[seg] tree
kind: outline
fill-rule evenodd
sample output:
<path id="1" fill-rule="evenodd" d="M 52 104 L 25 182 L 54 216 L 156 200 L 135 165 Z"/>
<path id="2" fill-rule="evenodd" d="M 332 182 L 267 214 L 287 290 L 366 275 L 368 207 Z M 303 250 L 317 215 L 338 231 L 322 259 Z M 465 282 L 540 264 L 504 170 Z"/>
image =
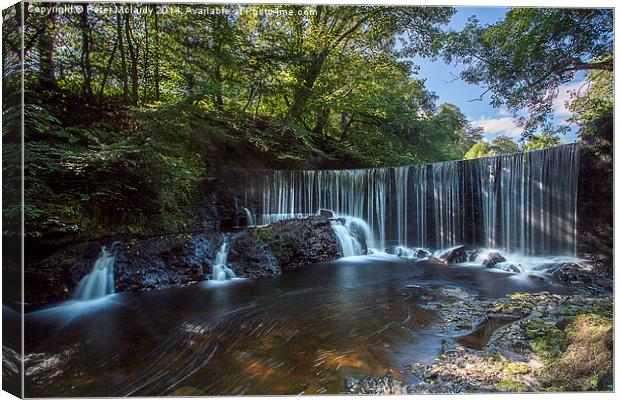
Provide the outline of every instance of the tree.
<path id="1" fill-rule="evenodd" d="M 583 85 L 583 87 L 574 94 L 574 98 L 569 107 L 572 113 L 571 121 L 579 125 L 579 135 L 584 142 L 590 146 L 601 156 L 611 158 L 613 150 L 613 121 L 614 99 L 614 86 L 613 73 L 608 71 L 589 72 L 589 83 Z"/>
<path id="2" fill-rule="evenodd" d="M 480 140 L 480 141 L 473 145 L 467 152 L 464 157 L 466 159 L 474 159 L 484 157 L 492 156 L 496 155 L 491 148 L 488 142 L 484 140 Z"/>
<path id="3" fill-rule="evenodd" d="M 557 95 L 559 86 L 572 80 L 578 71 L 613 71 L 613 9 L 517 8 L 508 11 L 504 20 L 490 25 L 482 25 L 473 17 L 461 32 L 450 32 L 444 38 L 441 52 L 446 62 L 461 61 L 466 65 L 459 77 L 469 83 L 484 86 L 484 91 L 478 100 L 482 100 L 484 94 L 491 92 L 491 104 L 495 107 L 506 106 L 512 111 L 527 137 L 539 128 L 551 125 L 552 101 Z M 527 108 L 527 117 L 518 114 Z"/>
<path id="4" fill-rule="evenodd" d="M 540 150 L 552 147 L 559 145 L 561 141 L 559 137 L 555 135 L 543 133 L 544 134 L 530 136 L 527 141 L 523 146 L 524 151 L 536 150 Z"/>
<path id="5" fill-rule="evenodd" d="M 519 151 L 519 145 L 510 138 L 509 137 L 500 135 L 495 138 L 491 143 L 491 149 L 497 154 L 507 154 L 514 153 Z"/>

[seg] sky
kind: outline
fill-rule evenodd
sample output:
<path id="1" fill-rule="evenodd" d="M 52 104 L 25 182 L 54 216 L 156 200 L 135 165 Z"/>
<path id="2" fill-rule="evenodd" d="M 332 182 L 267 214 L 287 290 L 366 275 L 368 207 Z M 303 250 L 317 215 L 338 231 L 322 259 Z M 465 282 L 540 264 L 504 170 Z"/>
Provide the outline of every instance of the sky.
<path id="1" fill-rule="evenodd" d="M 478 98 L 485 91 L 479 86 L 469 84 L 459 79 L 455 79 L 463 67 L 455 64 L 448 65 L 441 58 L 434 61 L 420 57 L 416 57 L 411 60 L 419 67 L 418 77 L 426 80 L 426 88 L 438 96 L 437 104 L 450 103 L 457 105 L 471 122 L 473 126 L 485 128 L 484 138 L 489 141 L 500 135 L 508 136 L 516 140 L 520 139 L 521 131 L 515 124 L 509 111 L 503 108 L 494 108 L 489 104 L 491 97 L 489 92 L 483 96 L 482 101 L 470 101 Z M 494 23 L 504 18 L 507 8 L 503 7 L 456 7 L 457 12 L 453 15 L 448 27 L 455 30 L 461 30 L 470 16 L 475 15 L 481 23 Z M 583 75 L 577 75 L 572 81 L 562 86 L 554 103 L 554 121 L 559 124 L 565 123 L 570 114 L 565 106 L 565 102 L 570 99 L 569 91 L 582 87 Z M 571 132 L 560 137 L 565 142 L 572 142 L 576 140 L 575 127 L 571 125 Z"/>

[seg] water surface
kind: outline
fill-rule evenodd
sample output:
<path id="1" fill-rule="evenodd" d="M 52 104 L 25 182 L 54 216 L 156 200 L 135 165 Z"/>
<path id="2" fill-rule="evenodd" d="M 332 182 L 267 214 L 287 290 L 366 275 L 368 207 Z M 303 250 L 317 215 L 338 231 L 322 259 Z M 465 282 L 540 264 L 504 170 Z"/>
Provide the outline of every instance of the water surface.
<path id="1" fill-rule="evenodd" d="M 414 382 L 404 367 L 414 362 L 433 362 L 444 338 L 439 331 L 440 320 L 428 304 L 438 300 L 438 287 L 459 287 L 481 297 L 490 298 L 517 291 L 564 290 L 519 275 L 477 267 L 412 261 L 389 256 L 364 256 L 313 265 L 276 277 L 253 280 L 236 280 L 225 283 L 206 282 L 148 292 L 121 293 L 91 302 L 64 302 L 26 315 L 26 395 L 41 397 L 64 396 L 190 395 L 343 393 L 345 377 L 373 374 L 381 377 L 388 372 L 404 382 Z"/>

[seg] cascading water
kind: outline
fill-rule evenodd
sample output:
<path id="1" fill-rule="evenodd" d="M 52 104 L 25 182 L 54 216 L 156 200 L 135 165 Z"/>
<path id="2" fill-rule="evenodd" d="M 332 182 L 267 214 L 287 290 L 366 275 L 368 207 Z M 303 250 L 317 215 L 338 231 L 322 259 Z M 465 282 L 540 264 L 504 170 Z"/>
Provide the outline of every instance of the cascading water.
<path id="1" fill-rule="evenodd" d="M 228 246 L 227 242 L 223 241 L 221 246 L 219 250 L 216 255 L 215 262 L 213 269 L 212 280 L 219 281 L 223 281 L 234 278 L 236 277 L 235 273 L 227 266 Z"/>
<path id="2" fill-rule="evenodd" d="M 353 237 L 345 226 L 339 222 L 335 221 L 332 221 L 332 226 L 336 235 L 341 253 L 343 257 L 347 257 L 352 256 L 359 255 L 363 254 L 359 242 Z"/>
<path id="3" fill-rule="evenodd" d="M 103 246 L 102 249 L 94 264 L 93 268 L 90 273 L 85 276 L 78 284 L 72 299 L 83 301 L 94 300 L 105 296 L 114 293 L 114 266 L 115 256 Z"/>
<path id="4" fill-rule="evenodd" d="M 388 243 L 406 246 L 444 248 L 460 244 L 478 245 L 526 254 L 541 254 L 574 255 L 576 248 L 576 224 L 577 182 L 579 166 L 579 144 L 570 144 L 548 149 L 486 158 L 390 168 L 348 170 L 262 171 L 250 176 L 246 188 L 246 203 L 256 205 L 258 221 L 263 224 L 289 218 L 300 218 L 315 214 L 321 209 L 328 209 L 337 214 L 351 216 L 367 221 L 372 233 L 367 242 L 370 247 L 384 249 Z"/>
<path id="5" fill-rule="evenodd" d="M 256 226 L 256 220 L 253 212 L 249 209 L 245 207 L 243 207 L 243 209 L 246 215 L 246 220 L 247 226 L 251 227 Z"/>
<path id="6" fill-rule="evenodd" d="M 369 240 L 372 240 L 372 233 L 366 222 L 354 217 L 343 217 L 331 221 L 332 227 L 336 235 L 341 253 L 343 257 L 346 257 L 365 254 L 367 251 L 367 244 Z M 342 221 L 344 218 L 344 224 Z"/>

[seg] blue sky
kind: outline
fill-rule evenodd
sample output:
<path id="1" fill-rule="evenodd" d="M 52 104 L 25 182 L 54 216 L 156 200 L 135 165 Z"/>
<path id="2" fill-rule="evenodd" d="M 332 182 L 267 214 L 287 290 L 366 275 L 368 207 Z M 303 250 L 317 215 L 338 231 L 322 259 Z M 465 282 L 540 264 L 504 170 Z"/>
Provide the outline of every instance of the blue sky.
<path id="1" fill-rule="evenodd" d="M 426 87 L 438 96 L 437 104 L 450 103 L 457 105 L 474 125 L 483 127 L 485 131 L 484 139 L 491 140 L 500 135 L 509 136 L 518 141 L 521 131 L 514 123 L 508 110 L 493 108 L 490 104 L 490 93 L 486 94 L 481 101 L 469 101 L 480 96 L 485 91 L 481 87 L 469 84 L 459 79 L 454 79 L 463 67 L 459 65 L 448 65 L 440 59 L 434 61 L 420 57 L 412 58 L 414 63 L 420 67 L 418 77 L 426 80 Z M 507 8 L 501 7 L 458 7 L 449 24 L 449 28 L 461 31 L 470 16 L 475 15 L 481 23 L 493 23 L 504 18 Z M 582 85 L 583 75 L 576 77 L 573 81 L 561 87 L 558 97 L 554 104 L 554 116 L 556 123 L 563 123 L 570 115 L 563 104 L 571 98 L 568 91 L 577 89 Z M 574 126 L 572 132 L 562 136 L 561 139 L 566 142 L 573 142 L 576 138 Z"/>

